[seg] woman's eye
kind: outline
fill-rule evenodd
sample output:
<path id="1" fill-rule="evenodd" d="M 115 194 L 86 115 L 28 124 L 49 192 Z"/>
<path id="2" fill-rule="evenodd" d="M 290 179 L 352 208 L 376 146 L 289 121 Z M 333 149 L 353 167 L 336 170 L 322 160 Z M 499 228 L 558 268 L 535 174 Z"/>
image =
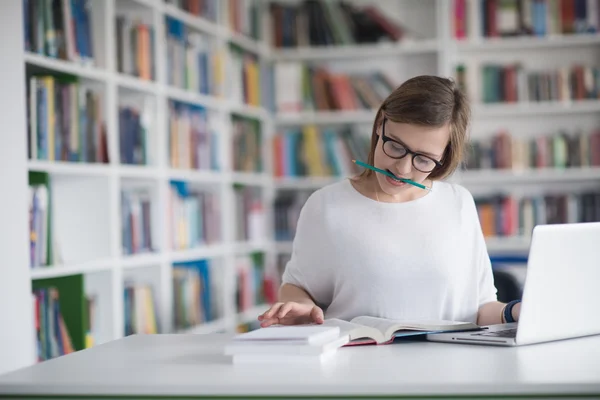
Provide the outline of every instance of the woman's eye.
<path id="1" fill-rule="evenodd" d="M 425 166 L 428 165 L 433 164 L 433 162 L 432 160 L 425 157 L 418 156 L 416 157 L 415 158 L 415 162 L 416 162 L 421 165 Z"/>

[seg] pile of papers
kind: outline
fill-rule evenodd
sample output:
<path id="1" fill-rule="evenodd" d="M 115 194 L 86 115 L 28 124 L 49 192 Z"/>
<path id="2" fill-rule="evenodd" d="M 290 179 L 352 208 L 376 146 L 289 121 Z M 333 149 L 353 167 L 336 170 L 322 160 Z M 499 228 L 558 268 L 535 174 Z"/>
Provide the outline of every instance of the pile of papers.
<path id="1" fill-rule="evenodd" d="M 342 334 L 339 327 L 312 325 L 301 325 L 299 326 L 273 326 L 244 333 L 235 336 L 232 342 L 225 346 L 225 355 L 232 356 L 234 364 L 251 363 L 273 363 L 322 362 L 334 356 L 338 349 L 349 342 L 349 334 Z"/>

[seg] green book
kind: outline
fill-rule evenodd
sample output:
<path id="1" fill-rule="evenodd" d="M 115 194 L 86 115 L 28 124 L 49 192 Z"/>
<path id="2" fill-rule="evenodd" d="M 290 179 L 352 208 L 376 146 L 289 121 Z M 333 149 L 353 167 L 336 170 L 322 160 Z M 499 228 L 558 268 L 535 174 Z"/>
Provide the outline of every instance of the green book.
<path id="1" fill-rule="evenodd" d="M 57 289 L 59 294 L 60 308 L 67 329 L 75 350 L 81 350 L 85 349 L 86 337 L 86 329 L 88 322 L 87 310 L 84 287 L 84 278 L 82 274 L 55 278 L 41 279 L 32 281 L 32 289 L 35 290 L 53 287 Z"/>

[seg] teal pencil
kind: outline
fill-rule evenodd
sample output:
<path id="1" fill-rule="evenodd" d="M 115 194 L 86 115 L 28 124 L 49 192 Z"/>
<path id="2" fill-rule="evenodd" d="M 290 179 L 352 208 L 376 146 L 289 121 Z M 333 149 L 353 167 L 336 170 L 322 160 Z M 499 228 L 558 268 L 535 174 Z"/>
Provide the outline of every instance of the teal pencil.
<path id="1" fill-rule="evenodd" d="M 413 181 L 409 179 L 401 178 L 399 178 L 388 172 L 357 160 L 351 160 L 356 164 L 372 170 L 381 173 L 390 177 L 396 180 L 410 184 L 425 190 L 431 190 L 430 188 L 426 186 Z"/>

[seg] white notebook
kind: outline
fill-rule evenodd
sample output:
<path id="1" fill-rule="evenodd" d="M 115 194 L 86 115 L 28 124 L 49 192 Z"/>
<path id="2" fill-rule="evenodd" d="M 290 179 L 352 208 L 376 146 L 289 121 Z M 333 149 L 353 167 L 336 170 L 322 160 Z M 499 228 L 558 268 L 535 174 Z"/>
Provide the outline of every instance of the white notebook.
<path id="1" fill-rule="evenodd" d="M 244 342 L 240 341 L 226 345 L 224 351 L 225 355 L 237 356 L 240 355 L 276 355 L 282 357 L 286 357 L 291 355 L 316 356 L 336 350 L 349 342 L 349 335 L 344 335 L 333 340 L 319 344 L 308 345 L 298 344 L 291 344 L 284 341 L 253 343 L 249 341 Z"/>
<path id="2" fill-rule="evenodd" d="M 288 344 L 297 344 L 314 345 L 328 342 L 336 339 L 340 337 L 340 331 L 339 327 L 315 325 L 297 325 L 295 326 L 272 326 L 255 330 L 237 335 L 233 338 L 234 342 L 266 343 L 284 342 Z"/>

